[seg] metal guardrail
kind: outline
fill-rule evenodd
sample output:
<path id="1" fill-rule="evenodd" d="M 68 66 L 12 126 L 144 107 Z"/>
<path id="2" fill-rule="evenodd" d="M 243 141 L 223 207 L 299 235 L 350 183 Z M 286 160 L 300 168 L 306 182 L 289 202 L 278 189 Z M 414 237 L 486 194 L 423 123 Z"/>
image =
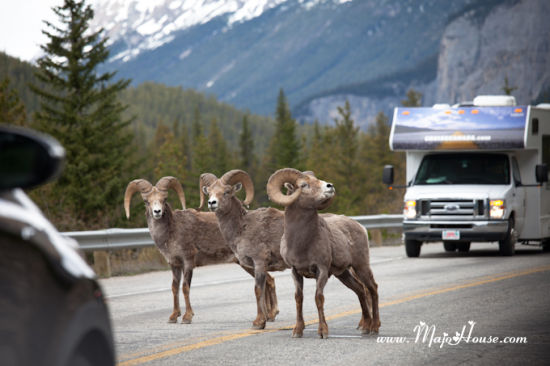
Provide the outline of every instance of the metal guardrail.
<path id="1" fill-rule="evenodd" d="M 122 229 L 114 228 L 105 230 L 89 231 L 63 232 L 63 235 L 73 238 L 77 241 L 82 250 L 86 251 L 124 249 L 148 247 L 155 245 L 149 233 L 148 228 L 128 229 Z M 395 228 L 402 227 L 403 215 L 369 215 L 367 216 L 349 216 L 368 229 Z"/>

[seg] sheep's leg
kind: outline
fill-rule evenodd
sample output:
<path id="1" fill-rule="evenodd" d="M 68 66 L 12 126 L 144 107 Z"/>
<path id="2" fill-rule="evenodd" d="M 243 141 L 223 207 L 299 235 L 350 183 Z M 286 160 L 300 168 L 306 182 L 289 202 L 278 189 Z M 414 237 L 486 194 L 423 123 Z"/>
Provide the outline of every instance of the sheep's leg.
<path id="1" fill-rule="evenodd" d="M 378 333 L 381 324 L 379 314 L 379 310 L 377 284 L 374 279 L 374 277 L 371 268 L 367 266 L 361 269 L 355 268 L 355 272 L 361 281 L 367 289 L 371 299 L 372 307 L 372 318 L 366 320 L 366 324 L 363 326 L 371 331 L 369 332 Z"/>
<path id="2" fill-rule="evenodd" d="M 181 279 L 182 269 L 181 267 L 171 265 L 171 267 L 173 278 L 172 284 L 173 302 L 173 312 L 169 318 L 169 323 L 176 323 L 178 318 L 181 314 L 179 302 L 179 287 Z"/>
<path id="3" fill-rule="evenodd" d="M 190 324 L 192 320 L 194 313 L 191 306 L 190 299 L 190 289 L 193 272 L 194 264 L 194 259 L 184 259 L 184 270 L 183 268 L 184 279 L 182 287 L 182 291 L 185 299 L 186 311 L 183 317 L 181 322 L 184 324 Z"/>
<path id="4" fill-rule="evenodd" d="M 276 316 L 279 312 L 277 303 L 277 299 L 275 289 L 275 282 L 272 276 L 269 275 L 269 273 L 266 273 L 266 291 L 265 300 L 267 312 L 267 321 L 274 321 Z M 241 266 L 245 271 L 255 278 L 254 270 L 247 267 Z M 259 322 L 261 317 L 261 310 L 258 306 L 258 314 L 255 322 Z"/>
<path id="5" fill-rule="evenodd" d="M 315 300 L 318 311 L 319 319 L 319 323 L 318 334 L 320 338 L 328 339 L 328 325 L 327 325 L 324 313 L 324 296 L 323 294 L 324 288 L 328 280 L 328 270 L 319 268 L 317 275 L 316 290 L 315 296 Z"/>
<path id="6" fill-rule="evenodd" d="M 295 268 L 292 268 L 292 274 L 295 285 L 296 317 L 296 323 L 292 335 L 293 338 L 301 338 L 303 335 L 303 331 L 305 327 L 303 316 L 303 276 L 300 275 Z"/>
<path id="7" fill-rule="evenodd" d="M 267 321 L 274 321 L 276 316 L 279 312 L 276 292 L 275 281 L 273 277 L 267 274 L 266 283 L 266 305 L 268 306 L 268 310 Z"/>
<path id="8" fill-rule="evenodd" d="M 371 330 L 366 326 L 368 324 L 367 320 L 370 320 L 371 316 L 369 310 L 365 287 L 353 276 L 349 270 L 345 270 L 341 275 L 335 276 L 346 286 L 356 293 L 358 297 L 362 310 L 362 316 L 358 328 L 362 328 L 362 333 L 365 334 Z"/>
<path id="9" fill-rule="evenodd" d="M 255 293 L 257 304 L 258 315 L 256 319 L 253 323 L 253 329 L 264 329 L 267 319 L 266 294 L 266 274 L 263 263 L 255 264 Z"/>

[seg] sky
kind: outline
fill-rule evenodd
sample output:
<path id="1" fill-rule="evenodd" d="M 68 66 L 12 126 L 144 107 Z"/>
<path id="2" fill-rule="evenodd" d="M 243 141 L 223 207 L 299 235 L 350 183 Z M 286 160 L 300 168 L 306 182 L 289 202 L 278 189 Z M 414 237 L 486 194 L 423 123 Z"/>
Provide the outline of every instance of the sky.
<path id="1" fill-rule="evenodd" d="M 28 61 L 39 54 L 40 50 L 39 45 L 46 42 L 46 38 L 41 32 L 45 27 L 42 20 L 56 21 L 56 17 L 51 8 L 63 4 L 63 0 L 0 0 L 0 50 L 7 53 L 12 56 Z"/>

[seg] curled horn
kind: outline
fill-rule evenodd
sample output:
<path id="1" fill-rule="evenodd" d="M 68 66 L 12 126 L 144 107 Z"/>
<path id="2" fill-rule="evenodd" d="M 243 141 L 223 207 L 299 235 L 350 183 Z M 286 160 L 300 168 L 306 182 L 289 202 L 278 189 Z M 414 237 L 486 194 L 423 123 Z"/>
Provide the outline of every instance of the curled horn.
<path id="1" fill-rule="evenodd" d="M 144 179 L 137 179 L 130 182 L 127 187 L 125 192 L 124 201 L 124 206 L 126 214 L 128 220 L 130 216 L 130 204 L 132 196 L 137 192 L 145 193 L 149 193 L 153 187 L 151 183 Z"/>
<path id="2" fill-rule="evenodd" d="M 249 175 L 245 171 L 236 169 L 227 172 L 220 178 L 224 183 L 229 185 L 233 185 L 239 182 L 243 184 L 246 194 L 245 200 L 243 201 L 244 205 L 248 206 L 252 201 L 254 197 L 254 186 L 252 180 Z"/>
<path id="3" fill-rule="evenodd" d="M 166 191 L 171 188 L 177 193 L 180 201 L 184 210 L 186 209 L 186 205 L 184 192 L 177 178 L 170 176 L 165 176 L 158 180 L 155 186 L 160 190 Z"/>
<path id="4" fill-rule="evenodd" d="M 268 181 L 267 186 L 267 193 L 270 200 L 275 203 L 286 207 L 292 204 L 298 197 L 301 193 L 301 188 L 296 185 L 296 180 L 305 174 L 293 168 L 285 168 L 277 171 L 271 175 Z M 290 195 L 284 195 L 281 190 L 282 185 L 286 182 L 291 182 L 296 188 L 294 192 Z"/>
<path id="5" fill-rule="evenodd" d="M 214 174 L 210 173 L 204 173 L 200 175 L 199 183 L 200 203 L 198 210 L 199 210 L 203 207 L 205 195 L 203 191 L 203 187 L 209 187 L 213 182 L 217 180 L 217 178 Z"/>

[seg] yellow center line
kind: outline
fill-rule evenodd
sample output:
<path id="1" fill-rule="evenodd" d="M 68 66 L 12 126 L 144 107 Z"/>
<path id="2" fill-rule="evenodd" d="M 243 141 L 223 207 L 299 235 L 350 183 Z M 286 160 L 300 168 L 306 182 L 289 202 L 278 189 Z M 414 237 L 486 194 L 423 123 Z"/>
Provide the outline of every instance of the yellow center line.
<path id="1" fill-rule="evenodd" d="M 119 366 L 130 366 L 142 364 L 151 361 L 173 356 L 178 354 L 243 338 L 258 334 L 270 333 L 279 331 L 293 329 L 293 324 L 272 329 L 262 330 L 249 330 L 212 338 L 192 344 L 179 347 L 124 361 L 118 363 Z M 399 304 L 426 297 L 478 286 L 513 278 L 550 270 L 550 266 L 546 266 L 538 267 L 527 270 L 496 275 L 489 277 L 483 277 L 484 279 L 458 285 L 427 291 L 385 302 L 379 305 L 380 308 Z M 330 316 L 326 316 L 326 320 L 332 320 L 360 313 L 361 309 L 357 309 L 341 312 Z M 306 322 L 306 325 L 316 324 L 319 320 L 315 319 Z"/>

